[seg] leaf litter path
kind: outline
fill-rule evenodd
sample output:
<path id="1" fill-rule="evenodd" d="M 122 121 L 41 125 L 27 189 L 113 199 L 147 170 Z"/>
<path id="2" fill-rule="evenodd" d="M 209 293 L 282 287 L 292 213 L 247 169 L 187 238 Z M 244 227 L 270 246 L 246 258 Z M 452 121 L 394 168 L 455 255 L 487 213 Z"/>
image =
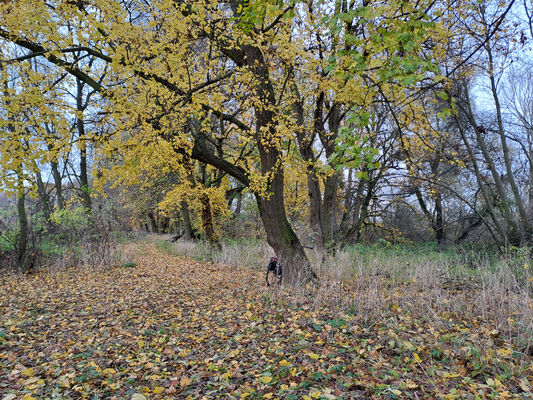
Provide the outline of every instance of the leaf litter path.
<path id="1" fill-rule="evenodd" d="M 413 320 L 397 308 L 394 323 L 385 317 L 365 326 L 357 317 L 336 313 L 325 307 L 313 309 L 312 299 L 295 301 L 289 290 L 266 289 L 262 272 L 195 262 L 166 254 L 151 243 L 130 244 L 135 247 L 137 267 L 96 270 L 71 269 L 65 272 L 44 272 L 24 277 L 7 275 L 0 279 L 0 399 L 105 399 L 183 399 L 240 398 L 321 399 L 470 398 L 531 398 L 530 385 L 532 368 L 516 361 L 508 344 L 494 343 L 488 326 L 475 332 L 460 322 L 450 322 L 449 327 L 437 329 L 427 322 Z"/>

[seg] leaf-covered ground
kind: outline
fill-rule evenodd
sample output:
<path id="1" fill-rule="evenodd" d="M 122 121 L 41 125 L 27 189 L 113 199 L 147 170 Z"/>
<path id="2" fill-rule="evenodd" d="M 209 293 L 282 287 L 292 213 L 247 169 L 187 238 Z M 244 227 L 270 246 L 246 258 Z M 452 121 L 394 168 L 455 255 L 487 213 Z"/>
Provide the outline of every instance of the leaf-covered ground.
<path id="1" fill-rule="evenodd" d="M 372 322 L 362 323 L 355 309 L 353 315 L 340 314 L 326 307 L 314 308 L 312 298 L 295 301 L 287 290 L 265 288 L 263 272 L 194 262 L 169 255 L 150 244 L 140 244 L 135 259 L 137 267 L 90 270 L 72 269 L 66 272 L 40 273 L 29 276 L 2 276 L 0 283 L 0 399 L 82 398 L 149 399 L 273 398 L 294 399 L 375 399 L 400 398 L 421 399 L 532 398 L 531 386 L 533 371 L 531 361 L 500 339 L 493 326 L 478 319 L 447 316 L 448 324 L 433 325 L 430 318 L 417 320 L 394 304 Z"/>

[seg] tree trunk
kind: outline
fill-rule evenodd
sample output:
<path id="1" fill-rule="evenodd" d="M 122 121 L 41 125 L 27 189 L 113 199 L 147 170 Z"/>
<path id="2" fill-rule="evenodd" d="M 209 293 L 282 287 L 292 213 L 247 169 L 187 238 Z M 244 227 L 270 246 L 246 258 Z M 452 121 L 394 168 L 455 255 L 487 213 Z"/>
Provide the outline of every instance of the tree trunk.
<path id="1" fill-rule="evenodd" d="M 243 197 L 242 195 L 242 191 L 240 191 L 237 195 L 237 202 L 234 214 L 235 217 L 239 217 L 241 212 L 242 206 Z"/>
<path id="2" fill-rule="evenodd" d="M 322 218 L 321 222 L 323 238 L 323 241 L 327 247 L 333 247 L 335 238 L 334 236 L 336 221 L 335 217 L 337 201 L 337 192 L 341 176 L 340 172 L 335 172 L 334 174 L 327 177 L 324 184 L 324 190 L 322 204 Z M 317 107 L 315 111 L 315 129 L 325 150 L 326 158 L 330 160 L 335 151 L 335 141 L 337 137 L 340 121 L 340 116 L 338 104 L 332 103 L 329 118 L 329 132 L 324 131 L 323 112 L 323 107 Z"/>
<path id="3" fill-rule="evenodd" d="M 293 84 L 293 92 L 298 100 L 293 103 L 293 111 L 296 117 L 296 123 L 301 128 L 296 131 L 297 140 L 299 146 L 299 150 L 303 160 L 307 163 L 307 186 L 310 208 L 309 223 L 312 228 L 318 228 L 320 236 L 319 240 L 319 244 L 322 248 L 324 244 L 324 238 L 322 232 L 322 225 L 321 191 L 318 178 L 315 171 L 316 158 L 312 147 L 314 139 L 316 135 L 315 128 L 310 135 L 302 128 L 305 126 L 304 115 L 304 105 L 299 92 L 297 85 Z M 323 97 L 323 93 L 316 99 L 316 109 L 322 107 Z"/>
<path id="4" fill-rule="evenodd" d="M 19 220 L 19 231 L 17 237 L 17 262 L 19 270 L 25 273 L 29 271 L 30 264 L 28 258 L 27 250 L 28 244 L 28 221 L 25 206 L 25 189 L 23 185 L 23 177 L 19 174 L 18 180 L 17 209 Z"/>
<path id="5" fill-rule="evenodd" d="M 83 206 L 89 211 L 92 209 L 92 203 L 90 195 L 90 189 L 87 168 L 87 154 L 85 126 L 83 116 L 83 111 L 85 110 L 85 106 L 83 103 L 83 91 L 84 83 L 78 79 L 76 79 L 77 85 L 77 90 L 76 103 L 78 113 L 76 117 L 76 124 L 78 133 L 78 137 L 80 154 L 80 187 Z"/>
<path id="6" fill-rule="evenodd" d="M 469 159 L 471 160 L 477 182 L 487 207 L 487 210 L 494 224 L 502 242 L 507 245 L 508 240 L 507 235 L 496 214 L 493 205 L 493 200 L 490 192 L 482 177 L 479 165 L 471 145 L 458 118 L 456 116 L 455 121 L 462 140 L 467 150 Z M 492 232 L 492 228 L 486 223 L 484 218 L 483 221 L 489 230 Z"/>
<path id="7" fill-rule="evenodd" d="M 532 225 L 530 223 L 524 203 L 514 177 L 514 173 L 510 156 L 509 149 L 503 124 L 503 120 L 496 82 L 494 74 L 494 66 L 491 47 L 488 44 L 486 47 L 488 55 L 491 89 L 496 110 L 498 129 L 504 159 L 504 163 L 507 175 L 507 179 L 511 187 L 515 203 L 517 207 L 521 223 L 520 230 L 521 236 L 529 243 L 531 242 L 533 231 Z"/>
<path id="8" fill-rule="evenodd" d="M 148 216 L 150 224 L 151 232 L 154 233 L 158 233 L 157 225 L 155 217 L 152 211 L 150 211 L 149 213 L 148 211 Z"/>
<path id="9" fill-rule="evenodd" d="M 470 99 L 468 88 L 464 84 L 466 106 L 464 111 L 475 133 L 476 141 L 482 153 L 485 162 L 492 176 L 497 193 L 500 199 L 500 207 L 508 227 L 512 231 L 516 231 L 516 225 L 510 210 L 509 200 L 502 181 L 498 172 L 495 167 L 483 136 L 485 132 L 484 128 L 477 124 Z M 505 245 L 508 245 L 510 240 L 508 233 L 504 232 Z"/>
<path id="10" fill-rule="evenodd" d="M 183 219 L 184 224 L 183 239 L 188 241 L 192 240 L 192 227 L 191 223 L 189 210 L 186 202 L 185 201 L 181 201 L 180 206 L 181 204 L 181 212 Z"/>
<path id="11" fill-rule="evenodd" d="M 337 193 L 339 182 L 340 173 L 335 173 L 335 174 L 327 177 L 324 186 L 324 192 L 322 206 L 322 222 L 323 240 L 327 248 L 328 247 L 332 247 L 334 243 L 335 210 L 337 198 Z"/>
<path id="12" fill-rule="evenodd" d="M 65 208 L 64 197 L 63 198 L 62 187 L 62 180 L 61 175 L 59 171 L 59 167 L 58 163 L 53 161 L 52 163 L 51 161 L 51 166 L 55 187 L 56 191 L 57 207 L 61 210 Z"/>
<path id="13" fill-rule="evenodd" d="M 201 211 L 202 225 L 206 238 L 210 243 L 220 247 L 220 245 L 217 240 L 215 235 L 214 228 L 212 211 L 209 197 L 206 193 L 202 193 L 200 197 L 201 207 L 202 207 Z"/>
<path id="14" fill-rule="evenodd" d="M 46 193 L 46 189 L 42 177 L 41 172 L 37 170 L 36 175 L 36 179 L 37 189 L 39 201 L 41 205 L 44 217 L 47 224 L 50 222 L 51 208 L 48 194 Z"/>
<path id="15" fill-rule="evenodd" d="M 529 187 L 528 196 L 529 214 L 529 218 L 533 218 L 533 162 L 530 161 L 529 166 Z M 530 160 L 533 160 L 533 149 L 529 149 L 530 156 Z"/>
<path id="16" fill-rule="evenodd" d="M 88 178 L 87 167 L 87 159 L 85 143 L 80 146 L 80 181 L 82 202 L 84 207 L 89 211 L 92 209 L 92 202 L 90 194 L 90 187 Z"/>
<path id="17" fill-rule="evenodd" d="M 442 201 L 442 194 L 438 191 L 435 196 L 435 218 L 433 228 L 437 242 L 441 246 L 446 244 L 446 238 L 444 228 L 444 223 Z"/>
<path id="18" fill-rule="evenodd" d="M 276 103 L 273 86 L 269 76 L 268 67 L 259 48 L 249 45 L 244 45 L 245 61 L 256 79 L 256 90 L 260 101 L 255 105 L 255 114 L 256 124 L 255 137 L 260 158 L 262 175 L 270 175 L 268 192 L 256 195 L 259 210 L 267 236 L 267 241 L 277 254 L 283 266 L 283 279 L 285 283 L 292 284 L 309 281 L 316 277 L 312 270 L 308 259 L 298 237 L 293 230 L 286 216 L 284 200 L 284 176 L 280 150 L 277 141 L 275 116 L 272 108 Z"/>

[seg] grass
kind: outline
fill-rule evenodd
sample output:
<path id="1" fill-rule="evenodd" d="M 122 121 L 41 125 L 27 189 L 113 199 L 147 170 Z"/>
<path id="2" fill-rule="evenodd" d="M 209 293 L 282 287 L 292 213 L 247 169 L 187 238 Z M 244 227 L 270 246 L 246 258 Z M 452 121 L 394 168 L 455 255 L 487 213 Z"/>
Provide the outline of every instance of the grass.
<path id="1" fill-rule="evenodd" d="M 315 250 L 308 251 L 308 256 L 321 279 L 317 287 L 302 286 L 297 289 L 296 301 L 312 298 L 316 309 L 325 304 L 358 315 L 366 324 L 372 324 L 380 319 L 394 316 L 396 310 L 406 311 L 416 318 L 430 319 L 436 326 L 448 325 L 447 316 L 462 316 L 466 319 L 480 319 L 490 323 L 497 335 L 514 343 L 514 348 L 518 353 L 529 354 L 533 352 L 533 269 L 528 251 L 515 250 L 503 255 L 477 249 L 461 249 L 451 248 L 444 250 L 432 245 L 393 245 L 383 243 L 374 245 L 357 244 L 327 257 Z M 159 247 L 173 254 L 183 256 L 201 262 L 209 262 L 235 267 L 239 266 L 260 270 L 266 268 L 268 257 L 274 254 L 272 249 L 260 240 L 224 240 L 220 251 L 202 242 L 157 242 Z"/>

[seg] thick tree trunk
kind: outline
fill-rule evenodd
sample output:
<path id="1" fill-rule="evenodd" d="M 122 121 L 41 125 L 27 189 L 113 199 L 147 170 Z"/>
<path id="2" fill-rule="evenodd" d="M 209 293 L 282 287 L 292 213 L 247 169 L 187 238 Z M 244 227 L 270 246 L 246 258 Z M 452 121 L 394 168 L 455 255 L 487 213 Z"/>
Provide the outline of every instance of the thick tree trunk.
<path id="1" fill-rule="evenodd" d="M 215 245 L 220 246 L 216 238 L 214 230 L 213 218 L 211 206 L 209 197 L 206 193 L 202 193 L 200 197 L 201 207 L 202 207 L 201 211 L 202 225 L 206 238 L 210 243 Z"/>
<path id="2" fill-rule="evenodd" d="M 303 247 L 287 219 L 285 213 L 283 202 L 274 194 L 267 199 L 257 196 L 257 202 L 261 217 L 267 236 L 268 243 L 272 247 L 279 258 L 283 269 L 283 282 L 289 284 L 303 283 L 317 278 L 311 268 Z M 274 193 L 278 192 L 279 188 L 274 189 Z"/>
<path id="3" fill-rule="evenodd" d="M 180 206 L 181 204 L 181 212 L 184 224 L 183 239 L 188 241 L 192 240 L 192 227 L 191 223 L 189 210 L 186 202 L 185 201 L 181 201 Z"/>
<path id="4" fill-rule="evenodd" d="M 283 282 L 290 284 L 301 282 L 306 282 L 315 278 L 308 259 L 298 238 L 287 219 L 284 201 L 284 175 L 276 129 L 273 107 L 276 103 L 273 86 L 269 76 L 268 66 L 260 49 L 254 46 L 246 45 L 242 47 L 245 55 L 245 61 L 255 77 L 256 92 L 260 101 L 256 103 L 255 110 L 256 127 L 255 136 L 260 158 L 262 174 L 270 177 L 267 193 L 261 193 L 256 196 L 259 210 L 267 236 L 267 240 L 278 256 L 283 266 Z"/>
<path id="5" fill-rule="evenodd" d="M 155 217 L 153 213 L 153 212 L 149 211 L 147 216 L 148 216 L 150 224 L 150 228 L 152 233 L 158 233 L 157 225 Z"/>

